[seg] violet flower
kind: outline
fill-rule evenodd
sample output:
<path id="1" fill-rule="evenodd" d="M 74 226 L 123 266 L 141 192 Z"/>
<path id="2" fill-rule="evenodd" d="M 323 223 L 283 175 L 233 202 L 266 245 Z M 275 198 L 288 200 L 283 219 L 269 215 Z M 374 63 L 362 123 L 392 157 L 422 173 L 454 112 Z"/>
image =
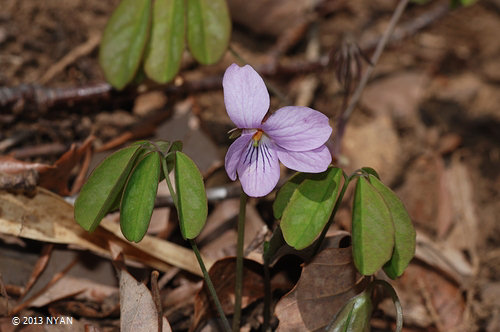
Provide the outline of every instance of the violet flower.
<path id="1" fill-rule="evenodd" d="M 325 171 L 331 162 L 331 155 L 325 143 L 330 136 L 332 131 L 327 117 L 321 113 L 308 107 L 291 106 L 280 108 L 263 123 L 263 120 L 270 106 L 270 98 L 263 80 L 251 66 L 247 65 L 243 67 L 233 64 L 227 68 L 223 79 L 224 101 L 228 114 L 231 119 L 242 132 L 229 148 L 225 158 L 225 168 L 230 179 L 234 181 L 238 175 L 244 192 L 248 195 L 254 197 L 265 196 L 273 190 L 279 180 L 280 174 L 279 160 L 288 168 L 302 172 L 317 173 Z"/>

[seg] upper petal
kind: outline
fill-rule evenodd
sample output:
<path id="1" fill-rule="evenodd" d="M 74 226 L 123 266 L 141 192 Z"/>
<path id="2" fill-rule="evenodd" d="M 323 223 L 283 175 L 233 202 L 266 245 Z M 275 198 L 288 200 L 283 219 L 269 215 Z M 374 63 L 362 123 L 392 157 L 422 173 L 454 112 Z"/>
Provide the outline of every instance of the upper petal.
<path id="1" fill-rule="evenodd" d="M 302 172 L 315 173 L 319 173 L 325 171 L 328 167 L 332 161 L 332 157 L 330 152 L 328 148 L 323 144 L 322 146 L 316 149 L 308 151 L 290 151 L 279 148 L 277 150 L 277 154 L 280 161 L 287 167 L 294 170 Z"/>
<path id="2" fill-rule="evenodd" d="M 252 67 L 248 65 L 240 67 L 234 63 L 226 69 L 223 79 L 224 102 L 229 116 L 234 123 L 240 128 L 258 128 L 269 108 L 270 102 L 269 94 L 264 82 L 257 72 Z"/>
<path id="3" fill-rule="evenodd" d="M 265 196 L 273 190 L 279 180 L 280 172 L 279 162 L 275 148 L 269 140 L 262 139 L 258 147 L 255 147 L 251 142 L 247 145 L 246 149 L 241 158 L 237 168 L 237 172 L 243 189 L 246 194 L 253 197 L 258 197 Z"/>
<path id="4" fill-rule="evenodd" d="M 328 117 L 321 113 L 308 107 L 293 106 L 289 106 L 278 109 L 261 127 L 270 138 L 279 146 L 287 150 L 294 151 L 305 151 L 315 149 L 324 144 L 331 135 L 332 129 L 329 124 Z"/>
<path id="5" fill-rule="evenodd" d="M 232 143 L 227 152 L 225 158 L 225 168 L 228 175 L 231 180 L 236 180 L 237 173 L 236 170 L 242 154 L 252 137 L 252 134 L 244 134 L 238 138 Z"/>

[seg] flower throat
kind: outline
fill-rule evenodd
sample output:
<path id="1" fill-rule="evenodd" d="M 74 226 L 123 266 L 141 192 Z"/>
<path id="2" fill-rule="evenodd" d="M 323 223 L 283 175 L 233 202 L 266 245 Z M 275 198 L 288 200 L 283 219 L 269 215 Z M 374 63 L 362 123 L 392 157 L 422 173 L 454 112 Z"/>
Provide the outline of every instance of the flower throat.
<path id="1" fill-rule="evenodd" d="M 256 133 L 252 136 L 253 141 L 253 145 L 254 147 L 258 147 L 258 146 L 263 134 L 263 131 L 260 129 L 258 129 Z"/>

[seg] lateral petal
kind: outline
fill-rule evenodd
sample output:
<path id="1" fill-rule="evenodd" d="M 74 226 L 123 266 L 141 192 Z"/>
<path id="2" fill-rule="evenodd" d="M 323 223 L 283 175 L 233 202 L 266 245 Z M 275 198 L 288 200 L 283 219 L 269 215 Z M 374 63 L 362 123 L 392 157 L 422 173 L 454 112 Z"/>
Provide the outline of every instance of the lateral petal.
<path id="1" fill-rule="evenodd" d="M 238 138 L 232 143 L 227 152 L 225 158 L 225 168 L 229 178 L 233 181 L 236 180 L 237 174 L 237 167 L 242 155 L 249 143 L 252 137 L 252 134 L 244 134 Z"/>
<path id="2" fill-rule="evenodd" d="M 313 109 L 307 107 L 293 106 L 289 106 L 278 109 L 262 126 L 263 131 L 272 139 L 274 143 L 283 148 L 290 151 L 306 151 L 318 148 L 325 143 L 332 133 L 332 129 L 329 123 L 329 119 L 323 114 Z"/>
<path id="3" fill-rule="evenodd" d="M 270 98 L 267 89 L 263 80 L 255 70 L 251 66 L 247 65 L 240 67 L 235 64 L 233 64 L 227 68 L 223 78 L 224 101 L 228 114 L 232 121 L 236 124 L 238 128 L 260 128 L 261 123 L 270 106 Z"/>

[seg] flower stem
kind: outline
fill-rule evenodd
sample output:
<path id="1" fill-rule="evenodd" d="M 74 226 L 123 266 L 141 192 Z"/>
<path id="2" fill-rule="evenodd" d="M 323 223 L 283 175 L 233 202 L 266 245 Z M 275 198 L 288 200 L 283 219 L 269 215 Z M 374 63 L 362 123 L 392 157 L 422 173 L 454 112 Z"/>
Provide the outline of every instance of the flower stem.
<path id="1" fill-rule="evenodd" d="M 162 159 L 161 157 L 162 163 L 162 167 L 166 182 L 171 196 L 176 209 L 178 208 L 177 196 L 174 190 L 171 182 L 169 176 L 169 174 L 166 162 L 166 157 L 165 155 Z"/>
<path id="2" fill-rule="evenodd" d="M 190 239 L 189 241 L 195 254 L 203 274 L 207 287 L 214 302 L 219 315 L 222 321 L 223 327 L 226 332 L 230 332 L 231 328 L 229 323 L 225 315 L 221 304 L 216 293 L 215 288 L 213 284 L 206 268 L 203 261 L 198 248 L 194 240 Z"/>
<path id="3" fill-rule="evenodd" d="M 264 262 L 264 298 L 263 319 L 262 332 L 266 332 L 268 330 L 270 321 L 271 307 L 271 300 L 272 298 L 271 289 L 270 272 L 269 263 L 266 259 Z"/>
<path id="4" fill-rule="evenodd" d="M 237 234 L 237 246 L 236 267 L 235 290 L 235 301 L 233 321 L 233 332 L 239 331 L 241 316 L 241 303 L 242 297 L 243 275 L 243 255 L 245 223 L 246 208 L 246 204 L 248 196 L 242 191 L 240 198 L 240 208 L 238 221 Z"/>
<path id="5" fill-rule="evenodd" d="M 222 322 L 225 332 L 231 332 L 231 328 L 226 316 L 225 315 L 223 309 L 212 282 L 204 263 L 198 248 L 194 240 L 189 238 L 189 241 L 194 252 L 203 275 L 206 284 L 208 288 Z M 162 161 L 162 167 L 166 182 L 168 187 L 175 206 L 178 211 L 178 203 L 177 196 L 175 192 L 172 184 L 169 177 L 169 174 L 166 162 L 166 156 L 163 156 Z"/>

